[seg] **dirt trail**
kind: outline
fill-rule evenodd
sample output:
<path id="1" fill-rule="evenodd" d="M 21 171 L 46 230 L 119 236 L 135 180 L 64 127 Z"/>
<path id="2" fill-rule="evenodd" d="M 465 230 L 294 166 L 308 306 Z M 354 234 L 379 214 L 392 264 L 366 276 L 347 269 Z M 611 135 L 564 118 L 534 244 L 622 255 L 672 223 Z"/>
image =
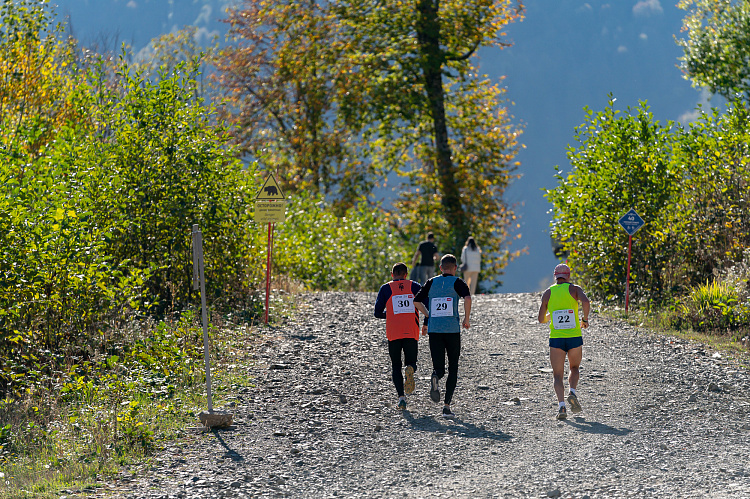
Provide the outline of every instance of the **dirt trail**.
<path id="1" fill-rule="evenodd" d="M 429 399 L 428 377 L 431 370 L 427 339 L 420 342 L 417 388 L 405 413 L 396 410 L 383 322 L 373 317 L 374 293 L 322 293 L 303 296 L 295 321 L 273 330 L 246 370 L 257 386 L 236 394 L 237 429 L 194 436 L 161 452 L 152 468 L 133 482 L 119 484 L 114 495 L 131 498 L 210 497 L 679 497 L 750 498 L 750 371 L 702 346 L 648 333 L 592 314 L 591 328 L 584 332 L 584 357 L 578 395 L 585 412 L 564 422 L 555 421 L 556 402 L 552 388 L 545 327 L 536 322 L 539 295 L 525 294 L 483 295 L 475 297 L 471 329 L 462 334 L 462 356 L 453 408 L 458 417 L 451 421 L 438 416 L 441 407 Z"/>

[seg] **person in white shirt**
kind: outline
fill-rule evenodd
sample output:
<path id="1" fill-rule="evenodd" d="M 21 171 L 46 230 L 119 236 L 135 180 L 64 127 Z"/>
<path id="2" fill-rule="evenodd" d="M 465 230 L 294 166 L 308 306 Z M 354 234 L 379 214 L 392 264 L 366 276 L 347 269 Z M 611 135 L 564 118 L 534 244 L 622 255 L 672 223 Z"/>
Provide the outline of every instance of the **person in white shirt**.
<path id="1" fill-rule="evenodd" d="M 466 242 L 462 250 L 461 256 L 463 279 L 469 286 L 472 295 L 474 295 L 477 287 L 478 275 L 481 270 L 481 256 L 482 252 L 480 247 L 476 243 L 473 237 L 469 237 Z"/>

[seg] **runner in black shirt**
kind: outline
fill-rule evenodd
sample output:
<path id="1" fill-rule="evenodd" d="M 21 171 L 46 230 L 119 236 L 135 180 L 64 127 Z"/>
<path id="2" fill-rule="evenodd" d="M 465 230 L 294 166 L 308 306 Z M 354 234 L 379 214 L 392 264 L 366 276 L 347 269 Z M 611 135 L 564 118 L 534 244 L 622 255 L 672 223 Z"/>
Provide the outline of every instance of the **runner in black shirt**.
<path id="1" fill-rule="evenodd" d="M 435 262 L 440 259 L 438 249 L 434 242 L 434 234 L 430 232 L 426 235 L 426 240 L 420 243 L 417 250 L 414 255 L 412 265 L 415 270 L 415 280 L 423 285 L 428 279 L 434 275 L 435 271 Z M 420 263 L 417 265 L 418 258 Z"/>

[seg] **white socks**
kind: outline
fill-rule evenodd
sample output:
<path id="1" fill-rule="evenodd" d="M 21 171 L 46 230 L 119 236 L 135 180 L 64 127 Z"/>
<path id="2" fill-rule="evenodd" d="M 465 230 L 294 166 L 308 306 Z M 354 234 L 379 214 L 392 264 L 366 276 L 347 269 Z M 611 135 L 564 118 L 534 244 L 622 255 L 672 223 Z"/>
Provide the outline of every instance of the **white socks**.
<path id="1" fill-rule="evenodd" d="M 560 402 L 559 403 L 559 408 L 561 408 L 565 407 L 565 403 L 566 402 L 562 401 Z"/>
<path id="2" fill-rule="evenodd" d="M 576 393 L 575 389 L 571 388 L 570 389 L 570 394 L 575 395 Z"/>

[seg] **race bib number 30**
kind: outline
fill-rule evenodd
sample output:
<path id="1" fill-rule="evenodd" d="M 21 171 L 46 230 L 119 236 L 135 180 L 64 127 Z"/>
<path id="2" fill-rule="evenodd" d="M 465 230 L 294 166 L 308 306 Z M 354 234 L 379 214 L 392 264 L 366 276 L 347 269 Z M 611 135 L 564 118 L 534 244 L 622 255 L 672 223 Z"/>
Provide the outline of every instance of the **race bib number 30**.
<path id="1" fill-rule="evenodd" d="M 557 310 L 552 313 L 553 322 L 555 330 L 561 330 L 572 329 L 576 328 L 575 310 Z"/>
<path id="2" fill-rule="evenodd" d="M 453 308 L 453 299 L 450 297 L 439 297 L 431 299 L 431 308 L 430 315 L 433 317 L 439 317 L 452 316 L 454 315 Z"/>
<path id="3" fill-rule="evenodd" d="M 414 294 L 404 294 L 402 295 L 394 295 L 392 298 L 392 306 L 394 314 L 415 313 L 415 309 L 413 303 Z"/>

